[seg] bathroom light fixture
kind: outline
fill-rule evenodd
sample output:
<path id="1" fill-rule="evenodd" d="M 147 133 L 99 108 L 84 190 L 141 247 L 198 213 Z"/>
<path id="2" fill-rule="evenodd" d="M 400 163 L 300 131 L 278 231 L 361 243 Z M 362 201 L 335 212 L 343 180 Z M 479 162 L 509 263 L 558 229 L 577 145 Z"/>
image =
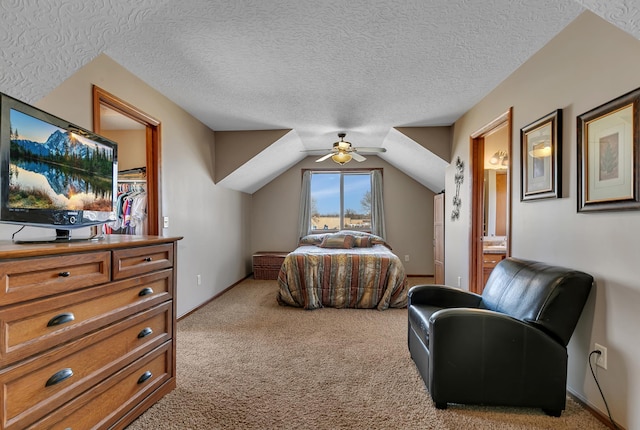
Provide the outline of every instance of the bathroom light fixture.
<path id="1" fill-rule="evenodd" d="M 489 163 L 493 165 L 506 166 L 508 165 L 508 154 L 503 150 L 499 150 L 490 158 Z"/>

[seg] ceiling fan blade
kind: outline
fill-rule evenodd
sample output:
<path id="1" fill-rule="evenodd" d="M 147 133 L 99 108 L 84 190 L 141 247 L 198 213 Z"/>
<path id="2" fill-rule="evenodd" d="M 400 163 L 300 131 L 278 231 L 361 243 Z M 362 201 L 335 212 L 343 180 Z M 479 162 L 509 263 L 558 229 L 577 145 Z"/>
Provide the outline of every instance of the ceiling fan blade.
<path id="1" fill-rule="evenodd" d="M 366 160 L 367 159 L 363 156 L 354 151 L 353 151 L 349 153 L 355 161 L 361 162 Z"/>
<path id="2" fill-rule="evenodd" d="M 378 152 L 386 152 L 386 148 L 378 147 L 357 147 L 352 149 L 354 150 L 352 151 L 361 152 L 373 152 L 371 153 Z"/>
<path id="3" fill-rule="evenodd" d="M 333 153 L 331 152 L 327 154 L 320 158 L 315 161 L 317 162 L 321 162 L 327 159 L 333 155 Z"/>

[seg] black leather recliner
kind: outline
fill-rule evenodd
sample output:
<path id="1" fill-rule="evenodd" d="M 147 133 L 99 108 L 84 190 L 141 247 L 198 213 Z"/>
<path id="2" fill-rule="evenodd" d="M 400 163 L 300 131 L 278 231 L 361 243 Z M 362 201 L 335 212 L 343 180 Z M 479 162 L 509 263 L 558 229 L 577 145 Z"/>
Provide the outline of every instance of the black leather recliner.
<path id="1" fill-rule="evenodd" d="M 492 272 L 481 295 L 442 285 L 418 285 L 411 288 L 408 294 L 408 344 L 410 353 L 437 408 L 444 409 L 448 403 L 474 404 L 531 407 L 540 407 L 549 415 L 559 417 L 566 404 L 567 354 L 566 347 L 577 323 L 593 283 L 593 276 L 582 272 L 526 260 L 507 258 L 499 263 Z"/>

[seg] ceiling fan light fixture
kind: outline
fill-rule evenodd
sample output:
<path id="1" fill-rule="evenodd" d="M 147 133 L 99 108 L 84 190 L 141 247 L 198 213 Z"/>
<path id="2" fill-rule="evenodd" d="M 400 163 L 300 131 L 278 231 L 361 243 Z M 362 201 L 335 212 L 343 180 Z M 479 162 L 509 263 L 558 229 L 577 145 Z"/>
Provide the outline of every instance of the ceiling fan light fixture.
<path id="1" fill-rule="evenodd" d="M 386 149 L 378 147 L 364 147 L 356 148 L 349 142 L 344 140 L 346 133 L 339 133 L 338 136 L 340 140 L 334 143 L 330 151 L 321 157 L 315 160 L 317 162 L 322 162 L 330 158 L 336 163 L 342 165 L 351 161 L 352 159 L 358 162 L 363 162 L 367 158 L 360 154 L 358 150 L 365 152 L 379 153 L 386 152 Z"/>
<path id="2" fill-rule="evenodd" d="M 341 165 L 345 164 L 351 161 L 352 157 L 349 153 L 341 151 L 339 151 L 331 157 L 334 162 Z"/>
<path id="3" fill-rule="evenodd" d="M 344 140 L 340 140 L 342 141 L 336 142 L 337 149 L 344 151 L 351 147 L 351 143 L 349 142 L 345 142 Z"/>
<path id="4" fill-rule="evenodd" d="M 339 150 L 341 151 L 345 151 L 351 147 L 351 143 L 349 142 L 343 141 L 347 134 L 343 133 L 339 133 L 338 136 L 340 140 L 334 143 L 333 146 L 334 148 Z"/>

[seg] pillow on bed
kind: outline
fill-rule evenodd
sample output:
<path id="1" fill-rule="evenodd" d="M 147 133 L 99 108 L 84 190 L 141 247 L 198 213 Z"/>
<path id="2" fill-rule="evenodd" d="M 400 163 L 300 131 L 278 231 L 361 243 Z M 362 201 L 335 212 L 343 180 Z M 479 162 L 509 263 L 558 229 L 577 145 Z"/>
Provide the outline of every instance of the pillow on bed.
<path id="1" fill-rule="evenodd" d="M 371 241 L 372 245 L 380 244 L 390 249 L 388 250 L 392 250 L 392 247 L 383 239 L 377 236 L 373 237 L 372 236 Z"/>
<path id="2" fill-rule="evenodd" d="M 348 249 L 353 248 L 355 236 L 348 234 L 331 234 L 324 237 L 322 241 L 318 246 L 324 248 L 329 248 Z"/>
<path id="3" fill-rule="evenodd" d="M 356 243 L 355 241 L 354 247 L 370 247 L 374 245 L 379 244 L 383 245 L 392 250 L 391 246 L 381 237 L 371 233 L 361 231 L 341 230 L 341 234 L 349 234 L 355 236 Z"/>
<path id="4" fill-rule="evenodd" d="M 363 248 L 372 246 L 372 238 L 373 237 L 361 235 L 363 236 L 358 236 L 354 237 L 354 247 L 359 247 Z"/>
<path id="5" fill-rule="evenodd" d="M 299 242 L 298 246 L 313 245 L 319 246 L 322 242 L 323 239 L 328 235 L 330 235 L 330 233 L 323 233 L 319 234 L 313 234 L 307 235 L 303 237 L 299 240 Z"/>

